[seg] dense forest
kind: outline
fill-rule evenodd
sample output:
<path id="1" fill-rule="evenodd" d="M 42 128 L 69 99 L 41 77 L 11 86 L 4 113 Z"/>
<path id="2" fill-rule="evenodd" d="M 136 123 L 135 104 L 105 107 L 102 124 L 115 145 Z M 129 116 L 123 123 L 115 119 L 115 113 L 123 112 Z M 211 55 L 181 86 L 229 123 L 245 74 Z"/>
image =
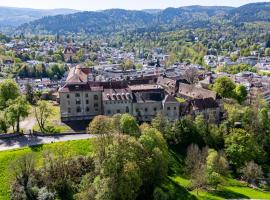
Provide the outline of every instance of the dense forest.
<path id="1" fill-rule="evenodd" d="M 73 14 L 47 17 L 22 25 L 17 30 L 18 33 L 58 34 L 79 33 L 97 35 L 107 35 L 116 33 L 123 30 L 128 31 L 158 32 L 175 30 L 187 28 L 205 28 L 209 27 L 214 28 L 218 28 L 226 26 L 230 26 L 241 27 L 245 24 L 257 22 L 262 22 L 269 23 L 270 19 L 270 3 L 256 3 L 244 5 L 238 8 L 226 7 L 212 7 L 194 6 L 175 8 L 168 8 L 164 10 L 154 12 L 144 11 L 135 11 L 116 9 L 94 12 L 81 12 Z"/>

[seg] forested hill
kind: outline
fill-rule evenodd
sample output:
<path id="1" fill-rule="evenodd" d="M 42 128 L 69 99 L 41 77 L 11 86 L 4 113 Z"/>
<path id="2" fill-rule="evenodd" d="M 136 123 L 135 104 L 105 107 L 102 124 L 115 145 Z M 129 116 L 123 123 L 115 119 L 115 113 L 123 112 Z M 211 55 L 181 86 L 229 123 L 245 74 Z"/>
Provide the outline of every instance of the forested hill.
<path id="1" fill-rule="evenodd" d="M 173 30 L 177 28 L 203 28 L 208 26 L 226 24 L 233 24 L 247 22 L 263 21 L 270 22 L 270 3 L 252 3 L 237 8 L 229 7 L 212 7 L 194 6 L 175 8 L 168 8 L 164 10 L 156 10 L 153 12 L 147 10 L 145 11 L 136 11 L 117 9 L 112 9 L 103 11 L 91 12 L 83 12 L 72 14 L 47 17 L 28 23 L 18 27 L 17 31 L 25 33 L 52 34 L 82 33 L 91 34 L 112 34 L 119 31 L 136 30 L 166 30 Z"/>
<path id="2" fill-rule="evenodd" d="M 78 12 L 80 11 L 78 11 L 70 9 L 38 9 L 22 8 L 4 7 L 0 7 L 0 26 L 4 26 L 15 27 L 28 22 L 42 18 L 44 16 L 53 16 L 61 14 L 70 14 Z"/>

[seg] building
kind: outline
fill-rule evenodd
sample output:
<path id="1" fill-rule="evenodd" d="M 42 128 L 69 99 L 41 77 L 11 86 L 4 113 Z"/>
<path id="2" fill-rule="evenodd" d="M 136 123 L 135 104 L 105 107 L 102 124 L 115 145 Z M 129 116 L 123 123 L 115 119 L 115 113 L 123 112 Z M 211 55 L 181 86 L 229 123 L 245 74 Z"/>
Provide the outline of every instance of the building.
<path id="1" fill-rule="evenodd" d="M 216 116 L 219 116 L 219 107 L 216 101 L 216 93 L 205 89 L 182 83 L 163 77 L 156 80 L 140 78 L 135 80 L 107 81 L 97 81 L 92 79 L 91 70 L 78 66 L 70 69 L 65 85 L 61 88 L 59 90 L 61 117 L 61 121 L 90 120 L 99 115 L 105 115 L 112 116 L 119 113 L 119 114 L 128 113 L 134 116 L 139 122 L 151 122 L 154 117 L 159 113 L 161 113 L 171 121 L 177 120 L 182 116 L 188 114 L 196 116 L 201 114 L 207 118 L 209 118 L 210 113 Z M 184 98 L 185 103 L 179 102 L 178 97 Z"/>
<path id="2" fill-rule="evenodd" d="M 63 54 L 64 54 L 65 61 L 71 63 L 72 63 L 72 60 L 74 56 L 76 53 L 76 49 L 70 46 L 67 46 L 64 50 Z"/>

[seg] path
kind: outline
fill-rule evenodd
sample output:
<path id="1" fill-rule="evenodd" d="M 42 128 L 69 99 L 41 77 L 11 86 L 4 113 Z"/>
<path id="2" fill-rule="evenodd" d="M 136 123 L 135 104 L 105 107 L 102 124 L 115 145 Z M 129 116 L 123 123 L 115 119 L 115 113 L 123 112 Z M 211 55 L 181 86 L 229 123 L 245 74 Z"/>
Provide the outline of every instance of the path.
<path id="1" fill-rule="evenodd" d="M 28 146 L 32 146 L 42 144 L 46 144 L 50 143 L 68 141 L 75 140 L 79 140 L 92 138 L 96 137 L 94 135 L 86 134 L 75 134 L 73 135 L 65 135 L 45 136 L 28 136 L 30 135 L 21 136 L 13 138 L 5 139 L 0 139 L 0 151 L 3 151 L 13 149 L 20 148 Z"/>
<path id="2" fill-rule="evenodd" d="M 29 133 L 29 130 L 32 130 L 34 126 L 36 123 L 36 119 L 33 117 L 27 117 L 27 118 L 20 122 L 20 128 L 24 130 L 25 133 Z"/>

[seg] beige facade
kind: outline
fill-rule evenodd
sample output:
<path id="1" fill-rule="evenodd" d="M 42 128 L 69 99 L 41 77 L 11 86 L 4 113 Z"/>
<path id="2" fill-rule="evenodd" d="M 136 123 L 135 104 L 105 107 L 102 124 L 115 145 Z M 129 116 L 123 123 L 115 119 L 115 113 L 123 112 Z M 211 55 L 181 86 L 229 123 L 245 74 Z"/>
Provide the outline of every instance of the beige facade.
<path id="1" fill-rule="evenodd" d="M 153 102 L 155 101 L 151 102 L 149 101 L 147 102 L 142 102 L 134 103 L 133 106 L 133 116 L 139 121 L 141 121 L 150 122 L 157 114 L 158 113 L 162 111 L 162 102 L 157 102 L 159 101 Z"/>
<path id="2" fill-rule="evenodd" d="M 95 116 L 103 114 L 102 109 L 102 95 L 101 91 L 71 91 L 73 92 L 64 93 L 60 93 L 60 103 L 61 117 L 63 121 L 76 120 L 80 120 L 91 119 Z"/>

